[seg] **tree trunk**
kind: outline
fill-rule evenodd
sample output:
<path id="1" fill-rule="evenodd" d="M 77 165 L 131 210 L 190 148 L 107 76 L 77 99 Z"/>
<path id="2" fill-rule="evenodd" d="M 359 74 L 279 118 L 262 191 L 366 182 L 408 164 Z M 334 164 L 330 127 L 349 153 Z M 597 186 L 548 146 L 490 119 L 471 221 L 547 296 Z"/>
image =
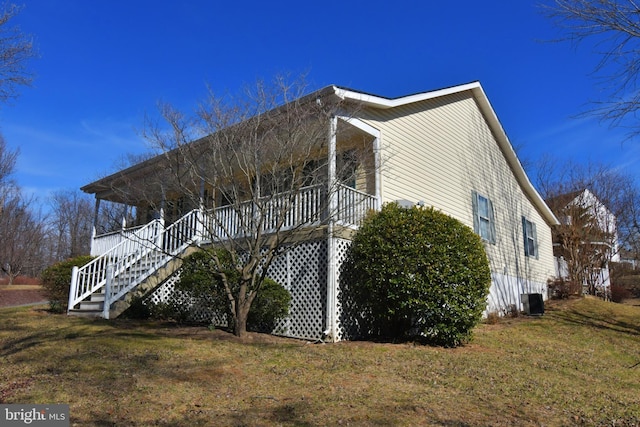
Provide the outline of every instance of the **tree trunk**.
<path id="1" fill-rule="evenodd" d="M 247 320 L 249 311 L 249 307 L 244 307 L 248 304 L 239 304 L 235 315 L 234 324 L 234 335 L 241 337 L 245 336 L 247 331 Z"/>

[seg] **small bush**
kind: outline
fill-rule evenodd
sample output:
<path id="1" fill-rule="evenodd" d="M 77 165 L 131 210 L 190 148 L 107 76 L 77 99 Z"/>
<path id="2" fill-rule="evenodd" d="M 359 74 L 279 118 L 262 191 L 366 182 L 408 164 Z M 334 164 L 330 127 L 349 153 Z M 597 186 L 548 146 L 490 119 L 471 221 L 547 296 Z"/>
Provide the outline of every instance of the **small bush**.
<path id="1" fill-rule="evenodd" d="M 150 304 L 145 301 L 144 297 L 136 296 L 132 298 L 129 306 L 120 316 L 121 318 L 141 320 L 145 320 L 152 317 L 151 312 Z"/>
<path id="2" fill-rule="evenodd" d="M 132 300 L 130 305 L 125 312 L 121 314 L 122 318 L 143 320 L 150 319 L 170 321 L 174 321 L 180 324 L 189 323 L 193 323 L 193 314 L 190 305 L 182 304 L 172 299 L 167 302 L 161 302 L 155 303 L 150 300 L 143 297 L 137 297 Z"/>
<path id="3" fill-rule="evenodd" d="M 253 331 L 267 333 L 273 332 L 276 327 L 278 322 L 286 317 L 289 313 L 289 308 L 291 300 L 291 295 L 283 286 L 271 279 L 267 278 L 263 282 L 259 292 L 252 304 L 247 321 L 247 329 Z"/>
<path id="4" fill-rule="evenodd" d="M 578 295 L 581 290 L 581 286 L 576 286 L 573 281 L 566 280 L 562 278 L 555 278 L 551 279 L 547 282 L 548 288 L 549 297 L 555 299 L 566 299 L 573 295 Z"/>
<path id="5" fill-rule="evenodd" d="M 57 313 L 62 313 L 67 310 L 72 272 L 74 266 L 80 267 L 90 262 L 94 258 L 90 256 L 81 256 L 70 259 L 54 264 L 43 271 L 41 277 L 44 290 L 46 295 L 50 302 L 50 310 Z"/>
<path id="6" fill-rule="evenodd" d="M 493 325 L 499 323 L 501 317 L 499 313 L 495 311 L 493 311 L 488 313 L 485 319 L 485 323 L 488 324 Z"/>
<path id="7" fill-rule="evenodd" d="M 356 322 L 361 334 L 389 338 L 421 337 L 433 344 L 447 346 L 458 346 L 470 338 L 472 328 L 480 321 L 491 281 L 488 261 L 481 238 L 459 221 L 432 208 L 414 207 L 406 210 L 395 204 L 386 204 L 381 211 L 368 217 L 356 234 L 342 268 L 340 280 L 341 291 L 339 296 L 343 312 L 342 323 Z"/>
<path id="8" fill-rule="evenodd" d="M 181 272 L 180 279 L 176 284 L 176 290 L 206 303 L 208 309 L 215 313 L 224 314 L 229 318 L 229 305 L 226 293 L 216 265 L 209 250 L 204 250 L 193 253 L 184 259 Z M 291 297 L 290 292 L 281 285 L 269 278 L 265 278 L 256 297 L 251 306 L 247 320 L 247 329 L 252 331 L 269 333 L 273 331 L 279 321 L 288 316 Z M 223 250 L 217 250 L 216 255 L 226 267 L 224 273 L 234 287 L 238 281 L 239 274 L 232 266 L 230 254 Z M 180 306 L 173 309 L 180 309 Z"/>
<path id="9" fill-rule="evenodd" d="M 610 286 L 611 298 L 612 302 L 620 303 L 624 300 L 632 297 L 632 293 L 629 290 L 622 286 L 613 284 Z"/>

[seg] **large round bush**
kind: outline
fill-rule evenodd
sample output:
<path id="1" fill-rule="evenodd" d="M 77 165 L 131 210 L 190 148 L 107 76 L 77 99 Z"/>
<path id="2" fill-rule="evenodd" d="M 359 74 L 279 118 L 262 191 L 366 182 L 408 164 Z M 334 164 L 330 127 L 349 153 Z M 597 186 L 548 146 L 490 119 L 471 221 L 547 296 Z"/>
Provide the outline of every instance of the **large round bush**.
<path id="1" fill-rule="evenodd" d="M 470 338 L 472 329 L 482 317 L 491 280 L 488 261 L 481 239 L 468 227 L 459 221 L 432 208 L 415 207 L 406 209 L 394 203 L 383 206 L 382 210 L 369 216 L 356 234 L 341 270 L 340 283 L 340 300 L 345 324 L 356 323 L 360 334 L 388 338 L 422 337 L 432 344 L 456 347 Z"/>

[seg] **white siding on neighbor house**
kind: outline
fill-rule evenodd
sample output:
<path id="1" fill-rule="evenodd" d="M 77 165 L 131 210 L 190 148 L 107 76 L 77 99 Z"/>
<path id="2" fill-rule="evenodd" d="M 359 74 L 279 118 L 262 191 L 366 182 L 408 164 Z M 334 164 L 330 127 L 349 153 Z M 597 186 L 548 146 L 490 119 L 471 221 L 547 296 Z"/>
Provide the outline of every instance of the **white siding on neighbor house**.
<path id="1" fill-rule="evenodd" d="M 493 279 L 488 311 L 507 311 L 510 305 L 520 306 L 519 293 L 546 293 L 546 281 L 555 275 L 550 227 L 523 191 L 470 91 L 466 91 L 438 98 L 388 109 L 368 109 L 363 112 L 363 120 L 381 131 L 382 149 L 382 202 L 404 199 L 414 202 L 424 201 L 426 206 L 432 206 L 458 219 L 473 229 L 472 190 L 492 200 L 496 230 L 496 244 L 485 243 L 490 261 Z M 538 257 L 525 256 L 522 216 L 537 226 Z"/>

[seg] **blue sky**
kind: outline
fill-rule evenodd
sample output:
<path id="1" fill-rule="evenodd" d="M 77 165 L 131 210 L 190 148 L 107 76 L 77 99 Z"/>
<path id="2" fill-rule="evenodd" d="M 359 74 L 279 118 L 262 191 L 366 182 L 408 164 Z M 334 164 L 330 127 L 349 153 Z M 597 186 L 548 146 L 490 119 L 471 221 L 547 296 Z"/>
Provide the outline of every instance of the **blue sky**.
<path id="1" fill-rule="evenodd" d="M 598 98 L 599 88 L 591 73 L 598 60 L 588 43 L 576 49 L 567 43 L 549 43 L 560 34 L 540 12 L 539 1 L 458 0 L 454 2 L 426 1 L 246 1 L 220 2 L 207 0 L 185 1 L 112 0 L 108 2 L 29 0 L 15 22 L 35 39 L 40 56 L 29 65 L 36 75 L 33 87 L 22 89 L 20 99 L 0 108 L 0 129 L 10 147 L 21 149 L 15 177 L 21 186 L 44 202 L 50 191 L 76 189 L 111 171 L 126 153 L 141 153 L 147 148 L 139 133 L 145 114 L 155 115 L 158 100 L 169 102 L 182 109 L 191 109 L 205 96 L 207 84 L 216 92 L 235 91 L 245 84 L 283 72 L 306 73 L 313 89 L 335 84 L 383 96 L 393 97 L 480 80 L 510 139 L 527 161 L 534 161 L 546 153 L 561 159 L 604 161 L 640 178 L 640 145 L 632 140 L 623 143 L 625 132 L 611 128 L 592 117 L 572 118 L 589 107 L 587 102 Z"/>

